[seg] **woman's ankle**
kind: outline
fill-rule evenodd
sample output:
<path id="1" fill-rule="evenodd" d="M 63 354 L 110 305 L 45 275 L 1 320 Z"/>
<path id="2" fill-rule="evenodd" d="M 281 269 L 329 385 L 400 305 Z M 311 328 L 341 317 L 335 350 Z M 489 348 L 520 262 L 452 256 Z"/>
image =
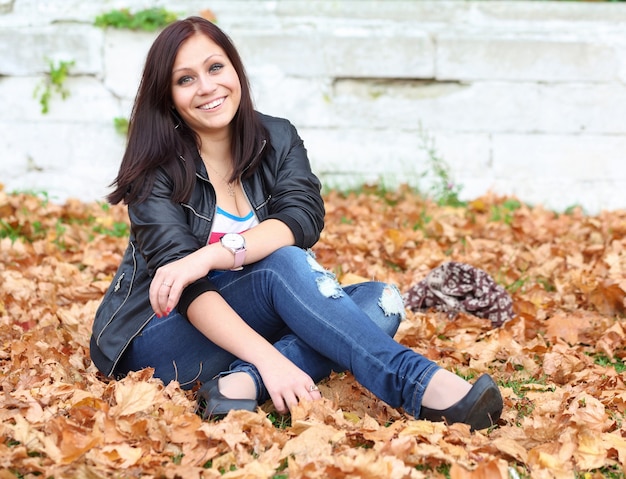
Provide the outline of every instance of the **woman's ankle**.
<path id="1" fill-rule="evenodd" d="M 444 369 L 439 369 L 433 376 L 427 386 L 422 399 L 422 406 L 432 409 L 441 410 L 446 409 L 461 400 L 470 390 L 472 386 L 471 384 L 455 374 Z"/>
<path id="2" fill-rule="evenodd" d="M 251 376 L 244 372 L 236 372 L 220 377 L 218 383 L 219 390 L 222 395 L 230 399 L 256 399 L 256 386 Z"/>

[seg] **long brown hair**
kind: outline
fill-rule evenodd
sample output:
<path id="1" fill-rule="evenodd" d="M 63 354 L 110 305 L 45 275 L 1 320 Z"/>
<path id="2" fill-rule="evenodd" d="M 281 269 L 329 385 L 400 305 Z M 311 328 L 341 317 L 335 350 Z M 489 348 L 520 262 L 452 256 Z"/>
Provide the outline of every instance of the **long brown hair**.
<path id="1" fill-rule="evenodd" d="M 195 134 L 175 112 L 171 95 L 172 85 L 172 70 L 176 56 L 183 42 L 196 33 L 204 34 L 224 50 L 238 75 L 241 86 L 241 98 L 238 110 L 230 124 L 232 141 L 231 146 L 234 168 L 231 180 L 251 174 L 263 158 L 258 153 L 263 140 L 269 141 L 267 132 L 254 108 L 248 79 L 241 59 L 233 43 L 227 35 L 213 23 L 200 17 L 190 17 L 170 24 L 159 34 L 149 50 L 138 90 L 130 117 L 127 144 L 118 174 L 112 185 L 114 189 L 106 198 L 113 204 L 123 202 L 129 204 L 142 201 L 148 196 L 152 188 L 158 167 L 164 169 L 173 182 L 172 202 L 183 202 L 189 198 L 195 185 L 195 180 L 198 139 Z"/>

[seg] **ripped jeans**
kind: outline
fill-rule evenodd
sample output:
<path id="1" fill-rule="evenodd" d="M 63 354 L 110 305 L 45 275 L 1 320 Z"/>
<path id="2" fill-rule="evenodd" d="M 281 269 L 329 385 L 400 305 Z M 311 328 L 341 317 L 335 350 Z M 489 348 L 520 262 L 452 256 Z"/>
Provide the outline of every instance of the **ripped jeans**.
<path id="1" fill-rule="evenodd" d="M 396 287 L 378 282 L 366 282 L 341 288 L 331 273 L 323 269 L 310 253 L 296 247 L 284 247 L 257 263 L 245 266 L 241 271 L 212 272 L 210 276 L 229 305 L 255 330 L 269 341 L 286 357 L 317 381 L 327 377 L 331 371 L 350 371 L 361 384 L 392 407 L 403 407 L 407 413 L 418 416 L 424 390 L 439 366 L 392 339 L 405 312 L 401 296 Z M 166 317 L 154 318 L 134 340 L 116 368 L 116 373 L 120 374 L 150 366 L 163 381 L 178 380 L 183 388 L 191 388 L 196 381 L 204 382 L 221 373 L 242 371 L 251 375 L 257 387 L 257 400 L 261 403 L 269 398 L 258 371 L 252 364 L 239 360 L 210 341 L 175 310 Z"/>

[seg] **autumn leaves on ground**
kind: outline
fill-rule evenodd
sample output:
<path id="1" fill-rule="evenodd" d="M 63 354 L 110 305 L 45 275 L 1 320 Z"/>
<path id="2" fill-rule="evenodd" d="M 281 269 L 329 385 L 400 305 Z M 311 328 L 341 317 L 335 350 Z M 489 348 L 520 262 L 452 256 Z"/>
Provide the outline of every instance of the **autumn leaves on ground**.
<path id="1" fill-rule="evenodd" d="M 626 477 L 626 321 L 623 308 L 626 288 L 626 210 L 588 216 L 577 210 L 561 214 L 523 205 L 513 198 L 481 197 L 461 207 L 437 206 L 406 189 L 390 192 L 365 188 L 355 194 L 326 193 L 327 226 L 315 251 L 319 260 L 345 283 L 372 278 L 396 283 L 403 292 L 444 261 L 466 262 L 486 271 L 513 296 L 517 317 L 494 330 L 487 320 L 462 314 L 452 320 L 438 311 L 409 312 L 396 339 L 470 380 L 488 371 L 500 384 L 506 407 L 497 427 L 472 433 L 467 426 L 417 421 L 373 398 L 347 374 L 338 373 L 320 385 L 324 400 L 300 405 L 289 417 L 277 416 L 268 403 L 258 413 L 236 412 L 220 421 L 204 422 L 195 414 L 193 396 L 173 384 L 163 385 L 147 369 L 117 382 L 102 378 L 90 363 L 88 349 L 91 320 L 126 246 L 127 220 L 124 208 L 70 201 L 61 205 L 33 195 L 0 193 L 0 478 L 97 478 L 101 477 L 226 478 L 413 478 L 430 477 L 475 478 Z"/>

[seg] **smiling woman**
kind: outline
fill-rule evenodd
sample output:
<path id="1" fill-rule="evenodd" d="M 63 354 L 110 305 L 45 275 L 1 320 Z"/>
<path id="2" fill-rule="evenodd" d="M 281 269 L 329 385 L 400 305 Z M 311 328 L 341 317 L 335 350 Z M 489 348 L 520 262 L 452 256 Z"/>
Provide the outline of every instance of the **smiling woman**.
<path id="1" fill-rule="evenodd" d="M 321 399 L 316 383 L 334 371 L 350 370 L 358 381 L 384 401 L 415 416 L 435 421 L 464 422 L 476 430 L 495 425 L 504 405 L 497 385 L 485 374 L 473 385 L 392 339 L 406 311 L 396 286 L 372 280 L 344 287 L 307 251 L 317 242 L 324 225 L 324 203 L 319 180 L 311 170 L 306 150 L 294 126 L 287 120 L 261 114 L 254 109 L 247 77 L 235 46 L 217 26 L 195 16 L 169 25 L 157 38 L 149 52 L 130 121 L 127 147 L 109 201 L 128 204 L 131 232 L 126 253 L 95 317 L 90 354 L 99 370 L 116 378 L 149 366 L 165 382 L 176 380 L 187 390 L 201 383 L 198 398 L 202 416 L 222 415 L 233 409 L 253 409 L 270 398 L 279 413 L 286 413 L 299 402 Z"/>

